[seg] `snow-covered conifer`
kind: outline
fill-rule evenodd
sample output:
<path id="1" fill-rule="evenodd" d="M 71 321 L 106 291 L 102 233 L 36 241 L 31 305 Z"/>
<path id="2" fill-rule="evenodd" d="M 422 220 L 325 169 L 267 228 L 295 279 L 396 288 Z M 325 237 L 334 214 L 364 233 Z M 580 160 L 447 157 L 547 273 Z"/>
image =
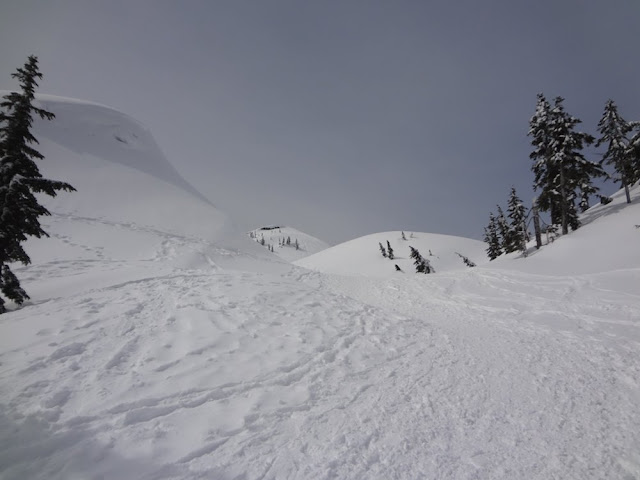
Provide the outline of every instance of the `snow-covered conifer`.
<path id="1" fill-rule="evenodd" d="M 416 268 L 416 273 L 433 273 L 434 271 L 433 267 L 431 267 L 430 262 L 422 257 L 418 250 L 410 246 L 410 258 L 414 259 L 414 264 Z"/>
<path id="2" fill-rule="evenodd" d="M 625 191 L 627 204 L 631 202 L 629 187 L 637 180 L 635 168 L 633 151 L 629 147 L 629 141 L 628 136 L 632 130 L 631 126 L 618 112 L 617 107 L 612 100 L 607 100 L 602 117 L 598 124 L 598 132 L 601 134 L 596 143 L 596 147 L 605 144 L 607 149 L 602 158 L 602 162 L 608 165 L 612 165 L 615 171 L 614 180 L 620 182 Z"/>
<path id="3" fill-rule="evenodd" d="M 463 255 L 458 252 L 455 252 L 463 261 L 464 264 L 469 267 L 476 267 L 476 264 L 467 257 Z"/>
<path id="4" fill-rule="evenodd" d="M 528 232 L 526 226 L 526 221 L 527 211 L 522 202 L 517 195 L 515 187 L 512 187 L 510 192 L 507 211 L 510 220 L 509 231 L 509 242 L 504 245 L 505 252 L 524 251 L 526 250 L 526 243 L 529 239 Z"/>
<path id="5" fill-rule="evenodd" d="M 536 111 L 530 122 L 529 136 L 531 136 L 534 150 L 529 157 L 534 161 L 532 168 L 535 176 L 533 189 L 540 190 L 538 204 L 541 210 L 550 211 L 552 223 L 561 223 L 563 234 L 568 233 L 569 226 L 574 230 L 579 227 L 578 214 L 575 201 L 579 198 L 579 207 L 584 211 L 589 207 L 589 197 L 597 193 L 598 188 L 593 185 L 593 178 L 607 176 L 599 164 L 586 159 L 582 151 L 585 145 L 593 144 L 594 138 L 586 133 L 576 131 L 575 128 L 581 121 L 567 113 L 564 109 L 562 97 L 555 97 L 553 109 L 543 95 L 539 93 Z"/>
<path id="6" fill-rule="evenodd" d="M 39 143 L 31 132 L 34 115 L 51 121 L 55 114 L 34 106 L 35 90 L 42 75 L 39 71 L 37 57 L 29 56 L 27 62 L 11 76 L 19 81 L 20 90 L 5 95 L 0 105 L 0 261 L 1 275 L 0 292 L 18 304 L 29 298 L 10 269 L 8 263 L 19 262 L 27 266 L 31 261 L 21 244 L 30 236 L 40 238 L 48 235 L 41 226 L 38 217 L 50 215 L 49 211 L 43 206 L 39 204 L 35 194 L 42 193 L 54 197 L 58 191 L 75 191 L 73 187 L 67 183 L 43 178 L 35 162 L 44 158 L 32 145 Z M 0 297 L 0 313 L 5 312 L 4 301 Z"/>
<path id="7" fill-rule="evenodd" d="M 502 254 L 501 244 L 498 231 L 498 227 L 496 219 L 493 213 L 489 213 L 490 220 L 488 225 L 485 229 L 484 241 L 488 244 L 486 251 L 488 256 L 490 260 L 493 260 Z"/>
<path id="8" fill-rule="evenodd" d="M 394 252 L 388 240 L 387 241 L 387 250 L 388 258 L 391 260 L 395 259 L 394 258 Z"/>
<path id="9" fill-rule="evenodd" d="M 383 243 L 379 242 L 379 246 L 381 253 L 383 257 L 387 258 L 387 253 L 385 247 L 381 244 Z"/>

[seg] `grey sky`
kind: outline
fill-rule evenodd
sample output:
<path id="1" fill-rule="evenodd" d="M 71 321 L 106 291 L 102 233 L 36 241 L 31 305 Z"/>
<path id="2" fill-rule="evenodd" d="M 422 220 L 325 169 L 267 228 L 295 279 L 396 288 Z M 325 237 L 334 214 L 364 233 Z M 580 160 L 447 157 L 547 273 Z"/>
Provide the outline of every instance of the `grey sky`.
<path id="1" fill-rule="evenodd" d="M 0 88 L 14 88 L 9 75 L 32 53 L 37 54 L 45 77 L 40 92 L 87 99 L 108 105 L 134 116 L 149 128 L 168 157 L 185 178 L 247 230 L 265 223 L 282 222 L 334 243 L 377 231 L 396 229 L 455 234 L 480 239 L 490 210 L 505 201 L 512 184 L 527 202 L 532 198 L 527 125 L 535 106 L 536 92 L 566 97 L 566 110 L 584 120 L 584 129 L 594 133 L 606 99 L 612 97 L 628 120 L 640 120 L 640 0 L 437 1 L 311 0 L 147 1 L 60 1 L 0 0 Z M 614 189 L 608 182 L 605 194 Z"/>

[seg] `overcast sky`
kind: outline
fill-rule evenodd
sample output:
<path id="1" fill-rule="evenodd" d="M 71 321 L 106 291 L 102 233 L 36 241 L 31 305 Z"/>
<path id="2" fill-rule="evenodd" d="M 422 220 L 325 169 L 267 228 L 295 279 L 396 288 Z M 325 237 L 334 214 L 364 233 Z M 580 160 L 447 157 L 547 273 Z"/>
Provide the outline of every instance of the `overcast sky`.
<path id="1" fill-rule="evenodd" d="M 583 128 L 594 134 L 606 100 L 612 97 L 627 120 L 640 120 L 640 0 L 453 0 L 417 1 L 338 0 L 166 1 L 154 0 L 64 1 L 0 0 L 0 88 L 15 88 L 9 75 L 32 54 L 38 55 L 43 76 L 40 92 L 91 100 L 130 114 L 149 128 L 166 155 L 186 179 L 245 229 L 273 223 L 287 224 L 333 243 L 382 230 L 428 231 L 479 238 L 497 201 L 505 205 L 512 184 L 527 203 L 531 201 L 530 145 L 526 133 L 538 91 L 550 98 L 564 96 L 567 110 L 584 121 Z M 605 194 L 615 189 L 609 182 Z"/>

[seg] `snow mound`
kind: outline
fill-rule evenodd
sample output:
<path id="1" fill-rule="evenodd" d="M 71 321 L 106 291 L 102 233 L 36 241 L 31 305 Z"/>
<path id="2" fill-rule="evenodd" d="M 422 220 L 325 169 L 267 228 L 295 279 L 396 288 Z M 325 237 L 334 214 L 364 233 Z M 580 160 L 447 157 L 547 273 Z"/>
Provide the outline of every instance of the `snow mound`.
<path id="1" fill-rule="evenodd" d="M 386 277 L 402 274 L 395 269 L 396 264 L 406 273 L 414 274 L 415 270 L 410 254 L 410 246 L 418 250 L 423 257 L 428 260 L 436 272 L 464 270 L 468 268 L 459 254 L 477 264 L 486 262 L 485 246 L 483 242 L 466 238 L 439 234 L 428 233 L 404 232 L 407 240 L 403 240 L 401 230 L 367 235 L 338 245 L 296 262 L 295 265 L 326 273 L 361 276 Z M 384 258 L 379 250 L 379 243 L 386 247 L 388 240 L 394 252 L 394 259 Z"/>
<path id="2" fill-rule="evenodd" d="M 264 248 L 273 247 L 273 252 L 279 257 L 286 261 L 291 262 L 304 258 L 329 248 L 329 244 L 317 238 L 291 227 L 278 225 L 271 225 L 258 228 L 249 232 L 249 236 L 260 244 L 264 238 Z"/>

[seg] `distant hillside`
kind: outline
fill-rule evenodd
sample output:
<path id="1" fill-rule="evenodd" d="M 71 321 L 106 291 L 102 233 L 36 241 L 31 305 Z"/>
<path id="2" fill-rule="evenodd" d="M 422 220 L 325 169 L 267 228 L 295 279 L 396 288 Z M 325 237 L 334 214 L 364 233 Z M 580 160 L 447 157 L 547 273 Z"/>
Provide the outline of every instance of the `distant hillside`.
<path id="1" fill-rule="evenodd" d="M 273 225 L 269 226 L 264 226 L 248 232 L 249 236 L 267 249 L 273 248 L 273 253 L 290 263 L 317 253 L 328 248 L 329 244 L 319 239 L 291 227 L 278 225 Z"/>
<path id="2" fill-rule="evenodd" d="M 484 263 L 488 260 L 484 251 L 486 245 L 480 241 L 455 236 L 427 233 L 405 232 L 406 240 L 402 240 L 402 231 L 393 231 L 371 234 L 343 243 L 296 262 L 296 265 L 323 272 L 346 275 L 384 277 L 402 274 L 395 269 L 396 263 L 406 274 L 412 274 L 416 271 L 412 261 L 409 257 L 411 246 L 418 250 L 423 257 L 428 260 L 436 272 L 464 270 L 469 268 L 459 254 L 478 264 Z M 386 248 L 388 240 L 394 252 L 394 261 L 383 257 L 379 248 L 379 242 Z"/>

